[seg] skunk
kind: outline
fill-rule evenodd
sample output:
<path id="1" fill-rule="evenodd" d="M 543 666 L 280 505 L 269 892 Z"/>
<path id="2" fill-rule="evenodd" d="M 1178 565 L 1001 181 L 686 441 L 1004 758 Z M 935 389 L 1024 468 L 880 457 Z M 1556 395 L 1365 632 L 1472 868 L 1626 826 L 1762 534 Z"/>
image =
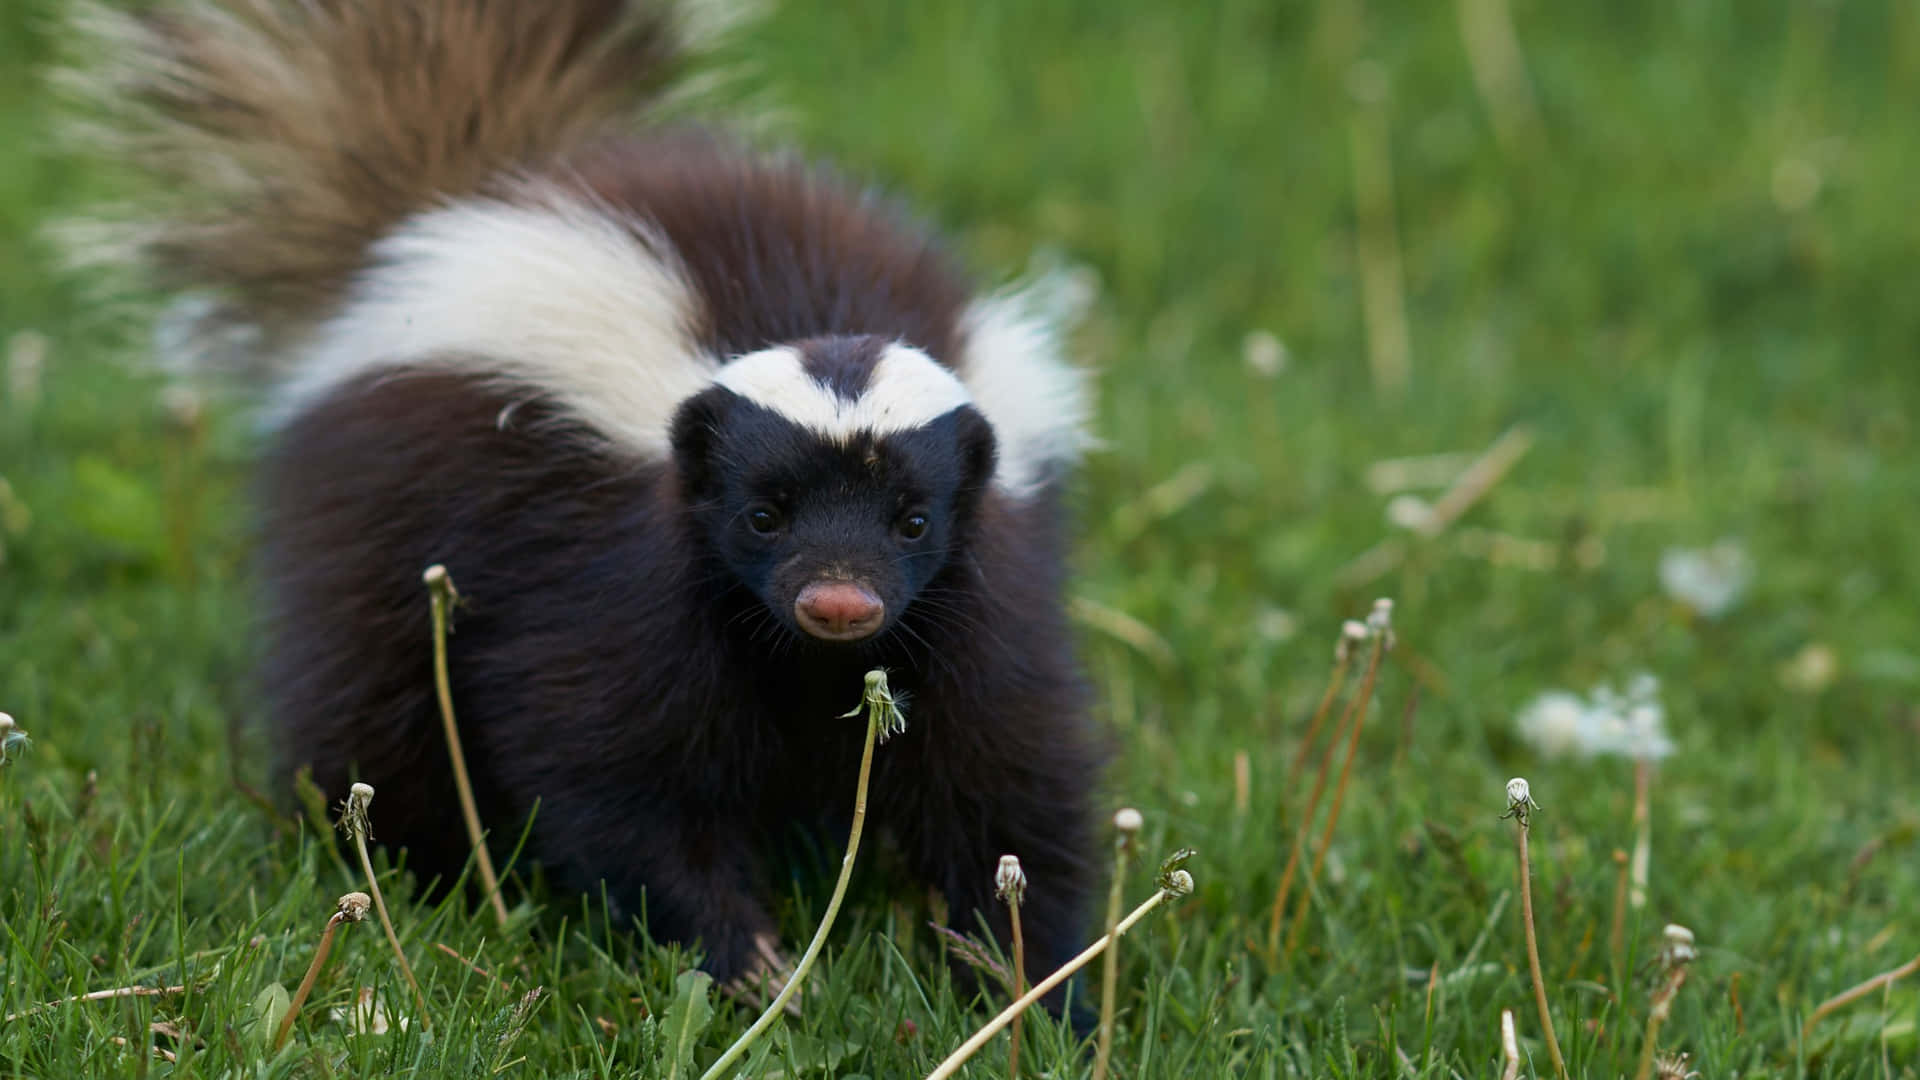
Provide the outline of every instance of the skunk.
<path id="1" fill-rule="evenodd" d="M 909 699 L 908 729 L 876 755 L 868 814 L 910 875 L 943 897 L 955 927 L 1007 929 L 992 883 L 1002 854 L 1018 855 L 1030 882 L 1023 918 L 1030 966 L 1049 971 L 1083 946 L 1096 854 L 1091 807 L 1105 757 L 1064 618 L 1064 482 L 1086 441 L 1089 390 L 1038 290 L 981 292 L 922 223 L 821 168 L 667 116 L 702 13 L 656 0 L 186 0 L 146 14 L 83 16 L 112 67 L 96 74 L 113 154 L 147 174 L 113 255 L 135 255 L 159 286 L 204 299 L 200 327 L 273 375 L 258 493 L 266 622 L 264 678 L 282 789 L 302 765 L 331 799 L 361 780 L 377 787 L 376 833 L 426 879 L 455 877 L 469 857 L 433 692 L 424 567 L 444 563 L 464 596 L 450 641 L 451 688 L 483 821 L 504 851 L 525 829 L 529 854 L 556 884 L 605 896 L 658 940 L 694 944 L 721 981 L 765 969 L 793 831 L 837 850 L 849 820 L 864 724 L 846 717 L 875 666 Z"/>

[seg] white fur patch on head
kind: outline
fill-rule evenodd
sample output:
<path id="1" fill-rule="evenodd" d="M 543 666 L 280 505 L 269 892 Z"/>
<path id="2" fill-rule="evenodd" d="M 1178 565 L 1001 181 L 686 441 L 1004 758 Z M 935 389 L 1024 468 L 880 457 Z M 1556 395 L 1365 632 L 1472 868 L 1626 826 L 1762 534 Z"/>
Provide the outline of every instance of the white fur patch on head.
<path id="1" fill-rule="evenodd" d="M 806 370 L 801 352 L 791 347 L 776 347 L 744 355 L 725 363 L 714 382 L 808 430 L 840 443 L 861 432 L 881 435 L 918 428 L 972 401 L 957 376 L 918 349 L 895 343 L 885 347 L 860 395 L 852 400 L 841 396 Z"/>
<path id="2" fill-rule="evenodd" d="M 1016 496 L 1030 494 L 1096 444 L 1088 430 L 1092 408 L 1088 373 L 1068 361 L 1060 334 L 1067 315 L 1057 282 L 1043 278 L 1025 288 L 979 299 L 964 312 L 961 326 L 966 339 L 955 367 L 975 404 L 993 428 L 999 448 L 995 485 Z"/>
<path id="3" fill-rule="evenodd" d="M 282 421 L 349 380 L 388 369 L 463 370 L 494 376 L 553 401 L 614 445 L 653 459 L 669 454 L 669 428 L 676 405 L 709 384 L 718 365 L 690 336 L 700 306 L 670 246 L 643 223 L 551 188 L 526 187 L 507 200 L 471 199 L 415 216 L 372 247 L 374 261 L 339 314 L 320 327 L 276 405 Z"/>

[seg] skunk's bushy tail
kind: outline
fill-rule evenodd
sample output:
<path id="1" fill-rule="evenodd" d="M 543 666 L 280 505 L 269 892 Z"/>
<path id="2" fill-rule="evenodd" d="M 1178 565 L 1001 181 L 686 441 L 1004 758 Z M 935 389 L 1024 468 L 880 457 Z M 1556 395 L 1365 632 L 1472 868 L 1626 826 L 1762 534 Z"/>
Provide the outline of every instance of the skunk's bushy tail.
<path id="1" fill-rule="evenodd" d="M 254 327 L 276 338 L 326 313 L 362 264 L 369 245 L 404 217 L 445 200 L 485 189 L 491 177 L 565 153 L 615 118 L 645 107 L 667 89 L 688 48 L 703 41 L 724 19 L 685 0 L 181 0 L 133 14 L 90 5 L 74 18 L 79 61 L 63 77 L 89 104 L 75 132 L 88 152 L 109 155 L 137 177 L 128 208 L 75 231 L 79 259 L 137 265 L 161 288 L 203 290 L 214 299 L 215 323 Z"/>

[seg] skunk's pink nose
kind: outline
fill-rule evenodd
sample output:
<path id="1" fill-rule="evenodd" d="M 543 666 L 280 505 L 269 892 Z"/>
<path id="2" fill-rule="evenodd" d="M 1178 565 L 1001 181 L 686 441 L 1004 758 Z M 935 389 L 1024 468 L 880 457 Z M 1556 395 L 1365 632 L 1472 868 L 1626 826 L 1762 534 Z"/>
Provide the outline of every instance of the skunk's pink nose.
<path id="1" fill-rule="evenodd" d="M 823 581 L 810 584 L 802 590 L 795 602 L 795 616 L 802 629 L 815 638 L 832 641 L 855 641 L 869 636 L 878 630 L 883 620 L 884 606 L 881 600 L 865 587 L 855 583 L 842 581 Z"/>

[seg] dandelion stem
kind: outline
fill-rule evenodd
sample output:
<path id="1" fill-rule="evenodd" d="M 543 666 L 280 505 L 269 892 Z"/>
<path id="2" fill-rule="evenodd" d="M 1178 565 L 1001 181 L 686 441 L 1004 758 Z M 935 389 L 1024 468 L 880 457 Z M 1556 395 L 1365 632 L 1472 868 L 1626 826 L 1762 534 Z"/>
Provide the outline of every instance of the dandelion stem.
<path id="1" fill-rule="evenodd" d="M 821 922 L 808 946 L 782 989 L 751 1026 L 703 1074 L 701 1080 L 718 1080 L 739 1060 L 764 1031 L 776 1021 L 809 972 L 823 949 L 847 890 L 863 829 L 874 749 L 884 723 L 890 730 L 899 719 L 897 709 L 888 693 L 884 673 L 877 670 L 868 674 L 865 704 L 868 722 L 856 787 L 856 795 L 848 843 L 838 878 Z"/>
<path id="2" fill-rule="evenodd" d="M 1350 713 L 1343 711 L 1316 773 L 1315 780 L 1294 832 L 1294 839 L 1270 912 L 1266 947 L 1267 961 L 1270 968 L 1277 966 L 1279 958 L 1279 937 L 1282 918 L 1310 827 L 1330 773 L 1332 757 Z M 1299 765 L 1317 737 L 1318 731 L 1331 705 L 1344 685 L 1351 662 L 1350 643 L 1353 639 L 1353 627 L 1365 634 L 1359 623 L 1349 623 L 1343 629 L 1342 638 L 1336 649 L 1335 665 L 1308 735 L 1289 774 L 1289 790 L 1293 787 Z"/>
<path id="3" fill-rule="evenodd" d="M 321 969 L 329 955 L 337 928 L 347 920 L 344 912 L 336 912 L 326 923 L 313 959 L 278 1026 L 272 1045 L 272 1050 L 277 1053 L 284 1044 L 291 1031 L 300 1010 L 309 996 Z"/>
<path id="4" fill-rule="evenodd" d="M 17 1012 L 5 1015 L 4 1021 L 9 1023 L 45 1010 L 69 1004 L 134 997 L 158 996 L 185 993 L 188 988 L 184 985 L 158 987 L 130 986 L 90 992 L 52 1001 Z"/>
<path id="5" fill-rule="evenodd" d="M 1645 757 L 1636 757 L 1634 774 L 1635 786 L 1633 821 L 1636 833 L 1631 864 L 1631 878 L 1628 898 L 1631 909 L 1637 912 L 1644 908 L 1647 901 L 1650 864 L 1650 788 L 1652 761 Z"/>
<path id="6" fill-rule="evenodd" d="M 1558 1043 L 1549 1012 L 1548 1000 L 1538 951 L 1530 883 L 1530 864 L 1528 843 L 1529 827 L 1524 813 L 1516 815 L 1518 851 L 1523 924 L 1531 976 L 1536 1002 L 1549 1052 L 1556 1074 L 1562 1080 L 1568 1080 L 1568 1071 Z"/>
<path id="7" fill-rule="evenodd" d="M 1340 775 L 1306 881 L 1298 899 L 1289 925 L 1286 951 L 1290 954 L 1297 946 L 1311 902 L 1312 887 L 1324 866 L 1342 808 L 1361 732 L 1377 680 L 1378 671 L 1388 644 L 1388 633 L 1384 630 L 1375 634 L 1373 645 L 1359 690 L 1346 709 L 1352 723 L 1343 717 L 1342 724 L 1348 731 L 1348 744 Z M 1338 740 L 1329 746 L 1329 763 Z"/>
<path id="8" fill-rule="evenodd" d="M 1916 955 L 1913 959 L 1898 967 L 1874 976 L 1859 984 L 1821 1003 L 1812 1013 L 1803 1025 L 1801 1041 L 1806 1042 L 1819 1021 L 1833 1012 L 1879 989 L 1890 986 L 1893 982 L 1920 971 L 1920 955 Z"/>
<path id="9" fill-rule="evenodd" d="M 1092 1080 L 1105 1080 L 1109 1068 L 1112 1048 L 1113 1022 L 1117 992 L 1119 942 L 1116 937 L 1114 943 L 1106 952 L 1103 963 L 1100 1020 Z M 1142 818 L 1137 810 L 1125 808 L 1115 815 L 1116 837 L 1114 872 L 1111 883 L 1106 931 L 1108 937 L 1113 938 L 1115 929 L 1122 916 L 1124 901 L 1124 881 L 1133 838 L 1142 826 Z"/>
<path id="10" fill-rule="evenodd" d="M 370 860 L 367 845 L 370 824 L 369 811 L 375 790 L 369 785 L 357 782 L 351 790 L 341 823 L 353 840 L 361 867 L 384 931 L 404 977 L 415 995 L 423 1027 L 431 1028 L 431 1019 L 425 998 L 397 936 Z"/>
<path id="11" fill-rule="evenodd" d="M 1613 977 L 1617 984 L 1616 997 L 1624 992 L 1624 981 L 1627 968 L 1627 955 L 1625 947 L 1625 916 L 1628 895 L 1629 863 L 1627 853 L 1616 848 L 1612 855 L 1617 868 L 1609 946 Z"/>
<path id="12" fill-rule="evenodd" d="M 1009 901 L 1011 924 L 1013 976 L 1013 995 L 1016 1000 L 1024 995 L 1027 989 L 1024 961 L 1024 946 L 1022 926 L 1018 903 Z M 1010 1038 L 1008 1073 L 1010 1080 L 1017 1080 L 1020 1050 L 1022 1038 L 1023 1013 L 1013 1017 Z"/>
<path id="13" fill-rule="evenodd" d="M 1672 1002 L 1685 978 L 1687 970 L 1684 965 L 1675 965 L 1670 972 L 1666 981 L 1653 995 L 1636 1074 L 1636 1080 L 1651 1080 L 1660 1031 L 1670 1014 Z"/>
<path id="14" fill-rule="evenodd" d="M 1292 788 L 1297 782 L 1306 760 L 1317 739 L 1332 705 L 1342 688 L 1351 665 L 1351 653 L 1343 641 L 1336 655 L 1336 660 L 1327 685 L 1311 719 L 1308 730 L 1289 768 L 1288 777 L 1288 789 Z"/>
<path id="15" fill-rule="evenodd" d="M 1502 1080 L 1519 1080 L 1521 1065 L 1521 1059 L 1518 1047 L 1514 1015 L 1511 1009 L 1503 1009 L 1501 1015 L 1501 1035 L 1503 1062 Z"/>
<path id="16" fill-rule="evenodd" d="M 994 1036 L 1028 1008 L 1106 950 L 1110 944 L 1126 933 L 1140 920 L 1165 901 L 1180 894 L 1163 886 L 1153 895 L 1116 924 L 1112 933 L 1099 939 L 1017 999 L 959 1047 L 928 1075 L 926 1080 L 943 1080 L 954 1075 L 961 1066 Z"/>
<path id="17" fill-rule="evenodd" d="M 436 563 L 425 571 L 423 579 L 429 588 L 432 620 L 434 681 L 460 805 L 480 878 L 498 925 L 505 926 L 508 914 L 500 894 L 499 884 L 481 826 L 462 747 L 451 696 L 446 640 L 451 609 L 458 597 L 453 582 L 444 566 Z"/>

